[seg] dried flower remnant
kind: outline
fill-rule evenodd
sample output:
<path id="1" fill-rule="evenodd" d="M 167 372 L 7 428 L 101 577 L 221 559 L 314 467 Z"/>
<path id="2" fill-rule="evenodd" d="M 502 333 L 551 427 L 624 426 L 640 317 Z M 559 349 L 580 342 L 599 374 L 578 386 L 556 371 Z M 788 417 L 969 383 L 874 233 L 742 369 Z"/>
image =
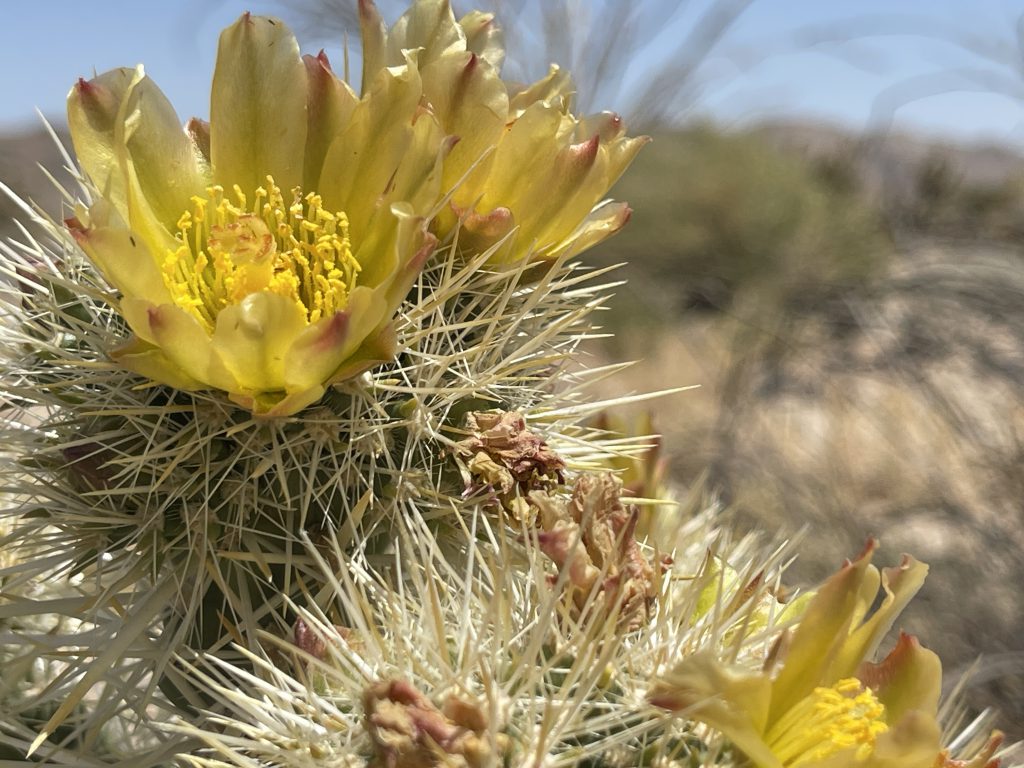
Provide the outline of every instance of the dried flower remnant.
<path id="1" fill-rule="evenodd" d="M 671 563 L 665 557 L 657 567 L 644 554 L 634 534 L 639 511 L 621 503 L 621 483 L 610 473 L 581 475 L 576 481 L 569 499 L 538 492 L 530 495 L 530 501 L 539 511 L 537 539 L 540 550 L 565 574 L 566 586 L 577 609 L 581 611 L 591 610 L 595 604 L 601 606 L 600 616 L 614 617 L 626 632 L 636 630 L 648 621 L 659 589 L 660 570 Z"/>
<path id="2" fill-rule="evenodd" d="M 501 763 L 500 755 L 507 743 L 507 738 L 490 727 L 487 715 L 479 705 L 453 695 L 447 696 L 441 710 L 410 683 L 402 680 L 379 682 L 367 689 L 363 696 L 366 729 L 374 745 L 375 759 L 372 765 L 382 768 L 428 768 L 433 765 L 448 768 L 481 768 Z"/>
<path id="3" fill-rule="evenodd" d="M 313 691 L 324 693 L 329 689 L 330 671 L 340 660 L 361 659 L 366 650 L 358 634 L 347 627 L 335 625 L 329 627 L 308 622 L 305 618 L 299 617 L 293 626 L 291 647 L 286 643 L 279 647 L 275 645 L 268 650 L 268 655 L 280 669 L 288 669 Z"/>
<path id="4" fill-rule="evenodd" d="M 327 645 L 323 637 L 318 633 L 303 619 L 299 618 L 296 622 L 293 630 L 295 643 L 296 647 L 313 657 L 321 661 L 326 658 Z"/>
<path id="5" fill-rule="evenodd" d="M 969 758 L 961 759 L 954 759 L 950 757 L 949 750 L 944 749 L 937 758 L 934 768 L 1000 768 L 1002 761 L 994 756 L 1004 741 L 1004 736 L 1001 732 L 995 731 L 976 754 Z"/>
<path id="6" fill-rule="evenodd" d="M 296 620 L 293 628 L 294 646 L 321 662 L 329 658 L 331 650 L 343 647 L 352 653 L 359 654 L 364 650 L 364 645 L 358 634 L 349 627 L 337 625 L 333 625 L 325 634 L 301 617 Z"/>
<path id="7" fill-rule="evenodd" d="M 547 444 L 542 436 L 527 428 L 524 417 L 518 412 L 492 411 L 471 413 L 466 416 L 465 429 L 470 435 L 455 445 L 454 456 L 460 468 L 467 495 L 486 490 L 492 492 L 502 506 L 522 519 L 525 508 L 523 498 L 533 491 L 546 490 L 563 483 L 565 463 Z"/>

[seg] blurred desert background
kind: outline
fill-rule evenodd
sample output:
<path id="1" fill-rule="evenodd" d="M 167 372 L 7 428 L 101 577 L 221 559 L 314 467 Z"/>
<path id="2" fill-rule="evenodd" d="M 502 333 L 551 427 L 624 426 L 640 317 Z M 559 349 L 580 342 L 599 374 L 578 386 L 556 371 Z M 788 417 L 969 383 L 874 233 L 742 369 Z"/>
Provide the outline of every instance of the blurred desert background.
<path id="1" fill-rule="evenodd" d="M 870 535 L 880 536 L 885 563 L 908 551 L 933 567 L 923 593 L 905 615 L 904 625 L 944 657 L 949 685 L 970 669 L 966 692 L 974 707 L 996 706 L 1009 733 L 1024 739 L 1024 194 L 1024 55 L 1017 43 L 1022 6 L 959 2 L 833 3 L 828 19 L 810 2 L 511 2 L 498 4 L 517 52 L 508 70 L 534 76 L 553 58 L 579 72 L 580 101 L 598 108 L 618 107 L 637 129 L 656 138 L 613 191 L 635 209 L 628 229 L 587 258 L 602 266 L 626 262 L 603 325 L 614 337 L 591 344 L 592 363 L 637 360 L 635 367 L 609 382 L 608 395 L 693 384 L 700 388 L 650 402 L 637 411 L 651 410 L 674 484 L 718 498 L 735 524 L 781 536 L 805 532 L 789 580 L 808 585 L 830 573 Z M 6 102 L 0 150 L 0 180 L 58 215 L 61 203 L 38 165 L 58 173 L 64 161 L 24 101 Z M 188 13 L 210 29 L 246 8 L 281 15 L 305 35 L 310 51 L 352 29 L 352 7 L 344 0 L 266 4 L 225 2 L 162 8 L 180 36 Z M 113 65 L 71 40 L 61 48 L 65 85 L 41 105 L 61 135 L 59 101 L 76 76 Z M 134 65 L 163 27 L 139 25 L 123 64 Z M 13 203 L 0 201 L 0 232 L 15 237 Z M 749 74 L 811 52 L 764 82 Z M 839 65 L 872 77 L 848 82 L 831 73 Z M 206 93 L 209 64 L 194 73 L 194 89 Z"/>

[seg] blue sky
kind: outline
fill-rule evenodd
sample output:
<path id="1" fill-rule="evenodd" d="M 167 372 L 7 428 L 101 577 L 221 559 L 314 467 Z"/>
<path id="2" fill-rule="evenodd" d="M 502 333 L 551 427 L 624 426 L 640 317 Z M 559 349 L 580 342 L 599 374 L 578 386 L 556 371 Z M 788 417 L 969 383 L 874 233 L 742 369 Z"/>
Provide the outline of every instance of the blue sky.
<path id="1" fill-rule="evenodd" d="M 1012 47 L 1018 17 L 1024 14 L 1024 0 L 756 0 L 723 48 L 723 54 L 708 63 L 710 76 L 700 108 L 727 121 L 743 121 L 766 116 L 811 115 L 860 129 L 881 118 L 877 110 L 879 94 L 892 94 L 894 104 L 902 104 L 909 93 L 947 92 L 911 101 L 894 112 L 897 127 L 965 140 L 1009 141 L 1024 148 L 1024 58 L 1018 62 L 1019 76 L 1007 67 L 992 67 L 983 57 L 943 40 L 945 36 L 968 42 L 978 52 L 1005 56 L 1008 61 L 1021 53 Z M 35 123 L 34 108 L 61 120 L 65 95 L 76 78 L 117 66 L 144 63 L 148 72 L 170 97 L 182 117 L 208 114 L 208 90 L 218 32 L 245 10 L 276 14 L 287 21 L 294 12 L 276 0 L 180 0 L 171 4 L 132 0 L 4 2 L 0 39 L 0 58 L 5 76 L 0 79 L 0 131 L 28 127 Z M 808 32 L 828 24 L 851 33 L 850 18 L 865 30 L 876 27 L 891 34 L 864 36 L 838 43 L 810 41 Z M 668 28 L 643 52 L 643 63 L 674 55 L 684 28 Z M 316 51 L 322 44 L 303 41 L 305 49 Z M 995 88 L 1014 92 L 1011 97 L 991 92 Z"/>

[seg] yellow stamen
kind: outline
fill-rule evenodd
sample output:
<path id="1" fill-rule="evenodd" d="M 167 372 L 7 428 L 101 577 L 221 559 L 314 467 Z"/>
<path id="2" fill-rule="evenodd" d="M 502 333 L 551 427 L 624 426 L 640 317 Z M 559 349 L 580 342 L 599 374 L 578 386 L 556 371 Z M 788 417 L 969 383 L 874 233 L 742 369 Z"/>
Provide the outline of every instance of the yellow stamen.
<path id="1" fill-rule="evenodd" d="M 884 720 L 885 708 L 870 689 L 864 687 L 855 678 L 846 678 L 831 687 L 819 687 L 787 712 L 766 734 L 766 742 L 779 761 L 788 768 L 793 768 L 822 760 L 841 751 L 853 749 L 855 760 L 865 760 L 873 753 L 876 737 L 887 731 L 888 727 Z"/>
<path id="2" fill-rule="evenodd" d="M 164 281 L 175 303 L 189 312 L 212 334 L 220 310 L 238 303 L 254 292 L 268 291 L 288 297 L 300 307 L 310 324 L 345 308 L 361 267 L 352 254 L 348 233 L 348 221 L 344 213 L 323 210 L 321 196 L 293 189 L 291 204 L 286 205 L 282 192 L 268 175 L 267 186 L 253 190 L 251 209 L 246 194 L 237 184 L 233 186 L 234 201 L 225 198 L 223 186 L 208 187 L 206 197 L 192 197 L 193 210 L 184 212 L 177 222 L 179 245 L 165 254 L 161 267 Z"/>

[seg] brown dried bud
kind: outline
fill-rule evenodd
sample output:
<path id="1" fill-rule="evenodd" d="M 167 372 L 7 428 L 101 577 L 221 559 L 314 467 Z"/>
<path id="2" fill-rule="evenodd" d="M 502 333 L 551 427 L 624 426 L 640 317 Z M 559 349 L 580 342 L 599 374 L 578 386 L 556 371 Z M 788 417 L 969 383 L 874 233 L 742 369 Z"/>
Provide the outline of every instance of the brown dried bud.
<path id="1" fill-rule="evenodd" d="M 364 645 L 359 635 L 350 628 L 334 624 L 327 633 L 323 634 L 300 617 L 296 620 L 293 630 L 295 647 L 320 661 L 328 659 L 328 652 L 330 648 L 336 652 L 343 651 L 360 657 L 365 650 Z M 297 659 L 304 668 L 306 664 Z"/>
<path id="2" fill-rule="evenodd" d="M 323 638 L 302 619 L 300 618 L 295 622 L 294 631 L 295 645 L 300 649 L 317 659 L 322 661 L 326 656 L 326 644 Z"/>
<path id="3" fill-rule="evenodd" d="M 544 493 L 531 494 L 530 499 L 539 508 L 541 532 L 537 536 L 540 549 L 564 572 L 577 608 L 583 610 L 591 600 L 598 581 L 597 592 L 605 598 L 608 612 L 618 612 L 618 620 L 629 631 L 637 629 L 649 619 L 650 610 L 658 592 L 658 573 L 642 552 L 634 534 L 638 515 L 635 507 L 625 507 L 621 501 L 621 484 L 612 474 L 584 474 L 576 480 L 571 499 L 557 498 Z"/>
<path id="4" fill-rule="evenodd" d="M 495 746 L 499 751 L 505 748 L 508 739 L 502 734 L 489 735 L 488 721 L 484 710 L 474 703 L 452 696 L 447 697 L 441 710 L 409 682 L 395 680 L 377 683 L 366 690 L 363 695 L 366 728 L 374 745 L 375 759 L 373 765 L 385 768 L 427 768 L 433 766 L 448 768 L 481 768 L 495 763 Z"/>
<path id="5" fill-rule="evenodd" d="M 512 500 L 533 491 L 547 489 L 563 483 L 564 462 L 546 443 L 541 436 L 527 429 L 523 416 L 516 412 L 493 411 L 469 413 L 466 418 L 466 429 L 471 435 L 458 443 L 454 451 L 469 495 L 489 488 L 505 508 L 513 512 Z"/>
<path id="6" fill-rule="evenodd" d="M 994 756 L 1004 740 L 1004 735 L 998 731 L 994 731 L 984 746 L 971 759 L 956 760 L 950 758 L 947 750 L 943 750 L 936 759 L 934 768 L 999 768 L 1002 761 Z"/>

